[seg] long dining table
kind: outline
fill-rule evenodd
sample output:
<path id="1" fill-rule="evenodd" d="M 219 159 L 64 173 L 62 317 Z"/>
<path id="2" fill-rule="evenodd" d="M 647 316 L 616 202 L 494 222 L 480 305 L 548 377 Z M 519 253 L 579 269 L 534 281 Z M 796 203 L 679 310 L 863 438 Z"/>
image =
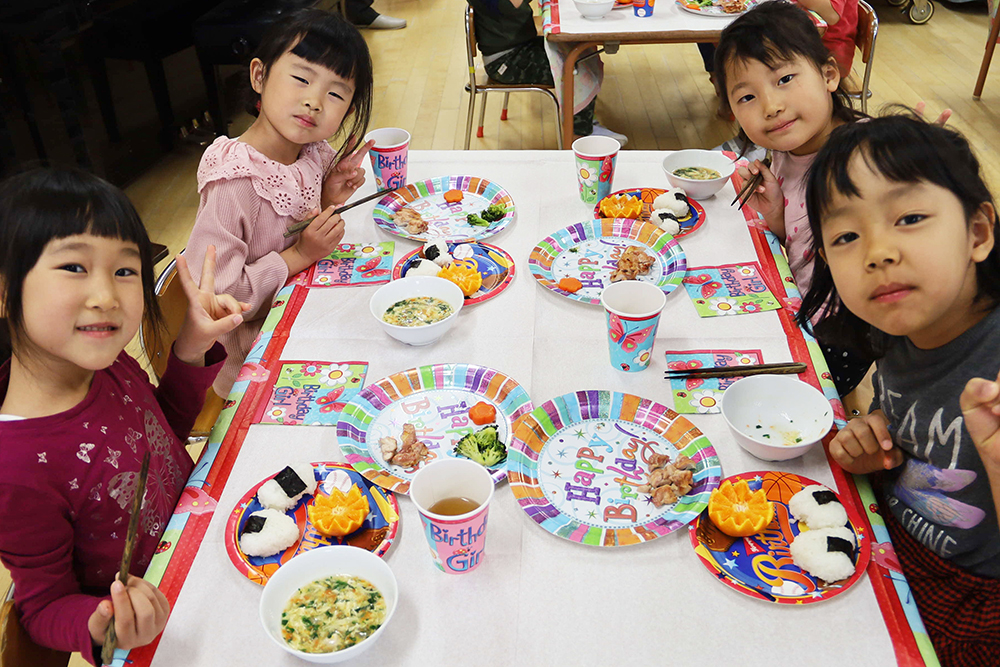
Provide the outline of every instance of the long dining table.
<path id="1" fill-rule="evenodd" d="M 553 398 L 583 390 L 604 390 L 640 396 L 673 408 L 670 386 L 663 378 L 666 350 L 760 349 L 767 362 L 805 361 L 810 367 L 800 378 L 826 392 L 841 424 L 844 415 L 815 346 L 791 321 L 797 294 L 775 238 L 763 230 L 753 210 L 731 207 L 737 176 L 714 198 L 703 201 L 705 224 L 679 240 L 689 267 L 757 261 L 782 308 L 730 317 L 700 317 L 682 285 L 667 296 L 649 369 L 629 374 L 610 365 L 603 308 L 575 301 L 542 286 L 529 271 L 529 257 L 540 240 L 564 227 L 594 218 L 594 207 L 581 203 L 571 151 L 410 151 L 408 182 L 461 173 L 487 179 L 505 188 L 515 204 L 516 220 L 485 241 L 504 249 L 515 260 L 514 280 L 495 298 L 462 308 L 456 326 L 434 345 L 409 347 L 387 336 L 368 309 L 375 286 L 317 287 L 290 286 L 282 290 L 202 455 L 146 576 L 164 591 L 173 608 L 164 632 L 152 645 L 117 655 L 115 665 L 145 666 L 292 665 L 301 663 L 273 643 L 261 626 L 258 610 L 262 587 L 237 570 L 227 554 L 226 525 L 250 489 L 294 460 L 345 462 L 336 427 L 252 423 L 262 397 L 253 378 L 285 360 L 367 361 L 367 386 L 398 371 L 435 364 L 473 364 L 499 370 L 522 385 L 536 407 Z M 902 576 L 873 556 L 860 580 L 840 594 L 811 604 L 778 604 L 736 592 L 699 560 L 686 527 L 639 544 L 611 547 L 580 544 L 545 531 L 522 510 L 507 481 L 498 484 L 491 506 L 483 561 L 472 573 L 448 575 L 434 567 L 414 504 L 400 493 L 398 532 L 384 557 L 399 582 L 399 603 L 393 619 L 375 645 L 352 661 L 357 665 L 523 665 L 696 664 L 734 660 L 741 664 L 844 665 L 934 664 L 933 654 L 907 602 Z M 685 414 L 715 448 L 724 477 L 754 471 L 797 473 L 835 489 L 858 516 L 866 516 L 866 488 L 830 464 L 821 445 L 790 461 L 765 463 L 738 447 L 720 414 Z M 618 158 L 613 187 L 668 187 L 660 165 L 664 152 L 623 150 Z M 374 223 L 373 202 L 346 212 L 346 241 L 365 243 L 393 241 L 396 260 L 420 244 L 388 234 Z M 875 520 L 861 519 L 862 531 L 873 531 L 870 543 L 886 550 Z M 358 198 L 375 191 L 370 175 Z"/>

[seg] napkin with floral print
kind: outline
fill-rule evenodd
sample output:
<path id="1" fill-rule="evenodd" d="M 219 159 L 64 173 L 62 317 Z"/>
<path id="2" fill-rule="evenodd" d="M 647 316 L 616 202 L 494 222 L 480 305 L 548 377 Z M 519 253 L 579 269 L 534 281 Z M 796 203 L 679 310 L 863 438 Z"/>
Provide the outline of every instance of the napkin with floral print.
<path id="1" fill-rule="evenodd" d="M 371 285 L 390 282 L 394 250 L 394 241 L 373 243 L 341 243 L 335 251 L 328 256 L 318 261 L 309 268 L 290 278 L 289 283 L 302 285 L 309 288 L 357 285 Z"/>
<path id="2" fill-rule="evenodd" d="M 689 267 L 686 275 L 682 282 L 700 317 L 711 317 L 727 315 L 735 315 L 780 309 L 780 301 L 772 294 L 763 278 L 758 262 L 744 262 L 714 267 Z"/>
<path id="3" fill-rule="evenodd" d="M 679 414 L 720 413 L 722 395 L 727 387 L 740 378 L 674 378 L 670 380 L 675 409 Z M 732 367 L 763 363 L 763 357 L 760 350 L 692 350 L 688 351 L 665 351 L 668 370 L 693 370 L 703 368 Z"/>
<path id="4" fill-rule="evenodd" d="M 337 425 L 342 408 L 363 388 L 368 362 L 282 361 L 279 371 L 273 375 L 274 381 L 268 400 L 260 402 L 253 423 L 295 425 Z"/>

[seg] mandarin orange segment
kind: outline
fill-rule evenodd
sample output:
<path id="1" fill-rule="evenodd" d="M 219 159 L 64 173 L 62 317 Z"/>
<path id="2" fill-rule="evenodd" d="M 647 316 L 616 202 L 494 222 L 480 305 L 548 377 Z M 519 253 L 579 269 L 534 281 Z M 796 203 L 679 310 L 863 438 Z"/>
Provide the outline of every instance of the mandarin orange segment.
<path id="1" fill-rule="evenodd" d="M 467 266 L 463 266 L 461 260 L 455 260 L 449 265 L 438 272 L 438 277 L 444 278 L 456 284 L 462 291 L 464 296 L 468 297 L 476 293 L 482 286 L 482 276 L 475 267 L 474 262 L 472 267 Z"/>
<path id="2" fill-rule="evenodd" d="M 751 491 L 746 481 L 741 480 L 734 484 L 727 479 L 722 485 L 712 491 L 708 506 L 708 515 L 712 522 L 725 534 L 735 537 L 746 537 L 760 532 L 770 524 L 774 517 L 774 504 L 768 500 L 763 490 Z"/>
<path id="3" fill-rule="evenodd" d="M 642 208 L 642 204 L 638 197 L 630 195 L 610 195 L 602 200 L 600 206 L 602 216 L 612 218 L 628 218 L 635 219 L 641 214 Z"/>
<path id="4" fill-rule="evenodd" d="M 343 537 L 355 531 L 361 527 L 369 512 L 369 503 L 358 487 L 354 484 L 347 494 L 336 488 L 332 490 L 329 496 L 316 495 L 312 504 L 308 505 L 307 509 L 309 520 L 319 533 L 329 537 Z"/>

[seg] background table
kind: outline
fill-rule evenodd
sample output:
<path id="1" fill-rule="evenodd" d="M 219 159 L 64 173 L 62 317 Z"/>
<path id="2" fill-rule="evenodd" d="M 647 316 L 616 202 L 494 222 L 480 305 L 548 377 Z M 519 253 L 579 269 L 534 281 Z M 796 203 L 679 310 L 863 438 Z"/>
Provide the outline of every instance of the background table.
<path id="1" fill-rule="evenodd" d="M 641 545 L 600 549 L 570 542 L 545 532 L 520 509 L 507 483 L 500 484 L 491 507 L 485 560 L 475 572 L 460 576 L 444 575 L 433 566 L 414 505 L 402 495 L 400 531 L 385 558 L 399 580 L 400 598 L 395 617 L 376 646 L 351 663 L 357 665 L 537 665 L 645 663 L 688 665 L 732 659 L 742 664 L 887 665 L 897 661 L 892 637 L 899 637 L 898 616 L 883 620 L 874 582 L 868 575 L 840 596 L 800 608 L 754 600 L 724 586 L 698 560 L 685 529 Z M 539 240 L 562 227 L 592 217 L 592 209 L 579 202 L 571 152 L 464 152 L 410 151 L 409 182 L 447 174 L 473 174 L 498 182 L 511 193 L 517 208 L 517 221 L 487 241 L 505 248 L 516 261 L 516 276 L 507 290 L 492 300 L 462 310 L 457 326 L 438 343 L 422 348 L 407 347 L 387 337 L 367 310 L 374 287 L 310 289 L 301 303 L 285 304 L 274 313 L 299 308 L 289 329 L 281 326 L 250 355 L 266 364 L 276 361 L 261 349 L 280 350 L 280 359 L 370 362 L 367 384 L 406 368 L 435 363 L 472 363 L 496 368 L 522 383 L 536 406 L 551 398 L 585 388 L 629 392 L 671 405 L 669 385 L 662 379 L 665 349 L 760 348 L 768 362 L 787 361 L 793 356 L 779 312 L 701 319 L 681 287 L 668 297 L 658 333 L 651 368 L 642 373 L 621 373 L 609 365 L 602 309 L 581 304 L 541 288 L 526 269 L 529 252 Z M 301 665 L 266 637 L 257 616 L 261 587 L 244 578 L 230 563 L 222 536 L 229 514 L 247 489 L 293 460 L 342 460 L 334 427 L 247 425 L 245 384 L 237 386 L 191 482 L 218 500 L 200 505 L 202 514 L 176 514 L 163 540 L 170 543 L 146 577 L 160 583 L 174 607 L 159 643 L 130 653 L 131 665 Z M 760 234 L 750 233 L 743 215 L 727 205 L 735 194 L 731 183 L 716 197 L 703 203 L 708 217 L 704 227 L 681 240 L 690 267 L 758 259 Z M 716 447 L 725 477 L 744 471 L 775 469 L 802 474 L 834 487 L 838 484 L 819 446 L 800 459 L 776 464 L 758 461 L 734 444 L 721 415 L 688 415 Z M 660 152 L 623 151 L 619 157 L 614 187 L 665 186 Z M 348 212 L 346 242 L 395 241 L 397 259 L 417 244 L 378 231 L 371 218 L 372 203 Z M 373 190 L 370 176 L 361 195 Z"/>

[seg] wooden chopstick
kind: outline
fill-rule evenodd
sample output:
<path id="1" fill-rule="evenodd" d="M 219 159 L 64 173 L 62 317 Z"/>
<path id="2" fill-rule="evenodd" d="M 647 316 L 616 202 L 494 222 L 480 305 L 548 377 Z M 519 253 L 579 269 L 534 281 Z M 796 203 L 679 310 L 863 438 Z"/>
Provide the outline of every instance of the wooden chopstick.
<path id="1" fill-rule="evenodd" d="M 123 554 L 119 572 L 119 579 L 123 585 L 127 585 L 128 576 L 137 536 L 142 503 L 147 478 L 150 459 L 150 454 L 148 450 L 144 455 L 134 496 L 132 500 L 131 514 L 126 536 Z M 102 663 L 109 666 L 112 661 L 117 642 L 113 615 L 112 614 L 106 634 L 101 653 Z"/>
<path id="2" fill-rule="evenodd" d="M 762 172 L 758 172 L 745 181 L 740 191 L 730 205 L 740 201 L 739 210 L 743 207 L 763 180 Z M 762 163 L 765 167 L 770 167 L 772 159 L 772 154 L 770 149 L 768 149 Z"/>
<path id="3" fill-rule="evenodd" d="M 781 363 L 751 365 L 727 367 L 713 367 L 683 370 L 667 370 L 663 376 L 666 380 L 681 378 L 712 378 L 739 377 L 760 374 L 798 374 L 807 370 L 807 364 L 799 362 L 787 362 Z"/>
<path id="4" fill-rule="evenodd" d="M 381 190 L 352 203 L 340 207 L 334 210 L 333 214 L 340 214 L 349 210 L 357 206 L 395 191 L 404 186 L 398 186 L 400 187 Z M 288 228 L 284 235 L 287 238 L 303 231 L 317 216 L 314 216 L 305 220 L 295 223 Z"/>

